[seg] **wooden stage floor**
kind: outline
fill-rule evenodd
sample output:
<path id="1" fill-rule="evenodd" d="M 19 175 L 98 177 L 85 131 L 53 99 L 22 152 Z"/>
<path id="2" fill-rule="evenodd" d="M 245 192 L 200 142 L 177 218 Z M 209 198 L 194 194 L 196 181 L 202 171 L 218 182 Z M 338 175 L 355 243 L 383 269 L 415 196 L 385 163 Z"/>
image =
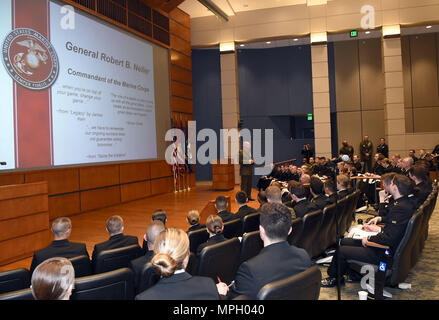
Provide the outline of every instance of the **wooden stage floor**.
<path id="1" fill-rule="evenodd" d="M 162 209 L 166 211 L 168 219 L 167 222 L 167 227 L 175 227 L 180 228 L 186 231 L 189 226 L 186 220 L 187 212 L 192 209 L 202 210 L 209 200 L 215 199 L 219 195 L 231 196 L 231 211 L 236 212 L 238 208 L 234 200 L 235 193 L 241 189 L 237 184 L 234 189 L 229 191 L 214 191 L 210 183 L 198 183 L 197 186 L 189 191 L 184 192 L 163 194 L 102 209 L 87 212 L 69 217 L 72 221 L 72 233 L 69 239 L 72 242 L 79 242 L 86 243 L 90 258 L 95 244 L 108 240 L 109 236 L 105 223 L 108 217 L 115 215 L 120 215 L 124 219 L 125 229 L 124 234 L 137 236 L 139 239 L 139 245 L 142 245 L 142 239 L 148 224 L 151 220 L 152 212 L 158 209 Z M 18 268 L 29 268 L 31 263 L 32 257 L 31 257 L 6 265 L 0 266 L 0 271 L 8 270 Z M 259 206 L 258 201 L 251 201 L 248 205 L 256 208 Z M 258 193 L 254 188 L 252 192 L 252 197 L 256 199 Z"/>

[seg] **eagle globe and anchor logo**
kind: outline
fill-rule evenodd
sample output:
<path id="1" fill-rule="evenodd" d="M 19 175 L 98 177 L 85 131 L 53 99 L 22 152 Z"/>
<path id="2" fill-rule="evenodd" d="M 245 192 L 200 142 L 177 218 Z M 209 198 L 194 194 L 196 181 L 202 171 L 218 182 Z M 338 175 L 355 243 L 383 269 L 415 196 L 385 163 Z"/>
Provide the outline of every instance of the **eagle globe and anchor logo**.
<path id="1" fill-rule="evenodd" d="M 57 55 L 53 46 L 43 35 L 33 29 L 25 28 L 17 28 L 10 32 L 6 37 L 3 43 L 2 49 L 3 61 L 6 69 L 11 77 L 18 83 L 24 87 L 33 90 L 43 90 L 51 87 L 57 78 L 59 70 L 59 63 Z"/>

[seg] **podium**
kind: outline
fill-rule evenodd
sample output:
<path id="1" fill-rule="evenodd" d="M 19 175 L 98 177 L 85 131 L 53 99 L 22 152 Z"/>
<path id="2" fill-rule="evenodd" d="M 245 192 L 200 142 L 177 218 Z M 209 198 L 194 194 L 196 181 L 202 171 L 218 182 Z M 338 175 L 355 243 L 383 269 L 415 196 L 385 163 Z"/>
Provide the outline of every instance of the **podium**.
<path id="1" fill-rule="evenodd" d="M 48 207 L 48 181 L 42 182 L 0 186 L 0 265 L 4 265 L 28 257 L 32 256 L 34 251 L 41 249 L 48 245 L 50 241 L 49 216 Z"/>
<path id="2" fill-rule="evenodd" d="M 212 179 L 213 189 L 218 190 L 229 190 L 234 189 L 235 185 L 235 174 L 234 163 L 233 165 L 230 158 L 226 164 L 221 164 L 219 158 L 216 164 L 212 164 Z"/>

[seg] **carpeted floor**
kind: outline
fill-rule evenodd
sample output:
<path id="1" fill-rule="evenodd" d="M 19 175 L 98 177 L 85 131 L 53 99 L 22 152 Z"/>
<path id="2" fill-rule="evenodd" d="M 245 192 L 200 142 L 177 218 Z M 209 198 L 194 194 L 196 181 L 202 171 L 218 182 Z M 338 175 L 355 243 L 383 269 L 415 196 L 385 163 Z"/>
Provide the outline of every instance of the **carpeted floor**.
<path id="1" fill-rule="evenodd" d="M 392 300 L 439 300 L 439 220 L 439 202 L 438 202 L 430 220 L 429 229 L 429 235 L 420 258 L 415 266 L 411 271 L 405 283 L 411 283 L 411 288 L 406 290 L 402 290 L 398 288 L 391 288 L 387 287 L 384 289 L 393 295 Z M 341 300 L 358 300 L 358 291 L 362 290 L 360 283 L 346 283 L 341 289 Z M 321 288 L 320 297 L 321 300 L 337 300 L 337 288 Z M 327 266 L 320 266 L 323 278 L 327 276 Z M 357 218 L 371 217 L 369 215 L 357 214 Z"/>

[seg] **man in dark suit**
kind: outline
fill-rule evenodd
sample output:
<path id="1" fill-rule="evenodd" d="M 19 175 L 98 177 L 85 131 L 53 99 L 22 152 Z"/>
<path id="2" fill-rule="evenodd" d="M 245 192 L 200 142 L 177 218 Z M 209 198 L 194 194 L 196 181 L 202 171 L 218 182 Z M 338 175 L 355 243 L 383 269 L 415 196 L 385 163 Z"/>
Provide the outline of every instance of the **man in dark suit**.
<path id="1" fill-rule="evenodd" d="M 318 178 L 312 175 L 310 185 L 310 190 L 312 197 L 311 202 L 315 204 L 318 208 L 319 209 L 323 210 L 326 206 L 330 204 L 330 202 L 324 191 L 323 182 Z"/>
<path id="2" fill-rule="evenodd" d="M 223 222 L 226 222 L 235 219 L 237 219 L 236 218 L 232 212 L 228 212 L 227 209 L 227 199 L 223 196 L 218 196 L 215 201 L 215 206 L 217 210 L 219 218 L 220 216 Z"/>
<path id="3" fill-rule="evenodd" d="M 380 143 L 377 147 L 377 153 L 383 154 L 382 155 L 386 158 L 390 157 L 389 156 L 389 151 L 388 146 L 385 142 L 385 138 L 380 138 Z"/>
<path id="4" fill-rule="evenodd" d="M 417 152 L 413 149 L 410 149 L 409 152 L 409 158 L 410 156 L 413 160 L 413 163 L 417 163 L 415 162 L 418 161 L 418 159 L 415 154 Z"/>
<path id="5" fill-rule="evenodd" d="M 350 187 L 350 179 L 347 175 L 341 174 L 337 176 L 337 196 L 339 200 L 340 200 L 345 197 L 351 193 L 352 193 L 352 189 Z"/>
<path id="6" fill-rule="evenodd" d="M 270 203 L 277 203 L 281 204 L 284 203 L 287 207 L 289 209 L 291 216 L 292 221 L 296 218 L 296 214 L 293 208 L 292 209 L 293 204 L 291 200 L 285 203 L 282 200 L 282 192 L 280 188 L 274 185 L 269 187 L 266 190 L 267 202 Z M 289 192 L 286 189 L 285 192 Z"/>
<path id="7" fill-rule="evenodd" d="M 331 179 L 332 180 L 327 180 L 324 184 L 324 189 L 326 196 L 327 194 L 329 204 L 333 204 L 335 203 L 337 199 L 336 188 L 334 181 Z"/>
<path id="8" fill-rule="evenodd" d="M 110 239 L 104 242 L 95 245 L 92 256 L 92 266 L 95 266 L 97 257 L 99 253 L 105 250 L 109 250 L 119 248 L 136 244 L 138 244 L 138 238 L 134 236 L 125 235 L 123 234 L 124 228 L 124 223 L 122 217 L 115 215 L 107 219 L 106 224 L 106 229 L 110 235 Z"/>
<path id="9" fill-rule="evenodd" d="M 267 199 L 266 195 L 266 191 L 260 191 L 258 194 L 258 195 L 257 199 L 260 206 L 257 210 L 259 212 L 260 212 L 263 205 L 268 202 Z"/>
<path id="10" fill-rule="evenodd" d="M 348 155 L 351 160 L 353 158 L 354 150 L 353 146 L 349 145 L 347 141 L 348 140 L 344 140 L 342 144 L 342 148 L 340 148 L 339 154 L 344 155 Z"/>
<path id="11" fill-rule="evenodd" d="M 53 221 L 52 226 L 52 231 L 54 235 L 54 239 L 52 243 L 47 247 L 35 252 L 34 253 L 32 261 L 30 268 L 30 272 L 33 273 L 34 269 L 41 263 L 46 260 L 53 257 L 60 257 L 71 258 L 83 255 L 90 257 L 86 249 L 86 245 L 81 243 L 73 243 L 68 240 L 71 233 L 72 227 L 71 220 L 66 217 L 59 217 Z"/>
<path id="12" fill-rule="evenodd" d="M 252 159 L 250 142 L 244 140 L 243 145 L 243 149 L 239 151 L 240 177 L 241 175 L 241 191 L 244 191 L 248 197 L 249 202 L 255 200 L 251 197 L 252 183 L 254 160 Z"/>
<path id="13" fill-rule="evenodd" d="M 230 291 L 228 297 L 233 298 L 239 295 L 244 295 L 250 299 L 255 300 L 260 289 L 266 284 L 289 277 L 302 272 L 311 267 L 311 259 L 305 250 L 289 245 L 286 240 L 288 235 L 291 231 L 291 219 L 288 208 L 285 205 L 277 203 L 268 203 L 263 206 L 260 217 L 260 236 L 265 246 L 258 255 L 241 264 L 238 270 L 235 278 L 235 282 Z"/>
<path id="14" fill-rule="evenodd" d="M 254 208 L 250 207 L 247 205 L 248 201 L 246 193 L 242 191 L 238 191 L 235 196 L 235 200 L 239 208 L 237 212 L 235 213 L 234 218 L 239 218 L 242 220 L 246 215 L 257 212 Z"/>
<path id="15" fill-rule="evenodd" d="M 417 206 L 422 205 L 431 193 L 433 189 L 432 184 L 428 176 L 429 172 L 427 168 L 421 165 L 416 164 L 410 168 L 408 172 L 409 172 L 409 178 L 415 183 L 414 192 L 417 199 Z"/>
<path id="16" fill-rule="evenodd" d="M 300 182 L 294 181 L 290 181 L 288 184 L 288 188 L 293 200 L 294 205 L 293 206 L 296 216 L 296 218 L 302 218 L 308 213 L 318 210 L 318 208 L 316 204 L 309 202 L 306 196 L 306 192 L 304 186 Z"/>
<path id="17" fill-rule="evenodd" d="M 380 251 L 373 245 L 389 246 L 391 255 L 395 251 L 404 235 L 407 224 L 415 211 L 414 203 L 408 196 L 412 190 L 410 179 L 402 175 L 396 174 L 391 182 L 389 190 L 392 196 L 396 201 L 386 217 L 377 217 L 371 220 L 373 222 L 363 226 L 365 231 L 374 232 L 380 232 L 376 235 L 366 237 L 360 240 L 352 239 L 343 239 L 338 250 L 338 255 L 336 253 L 327 271 L 329 277 L 323 280 L 321 284 L 324 287 L 335 287 L 337 280 L 337 256 L 340 267 L 340 282 L 344 283 L 344 274 L 348 273 L 348 260 L 355 260 L 376 265 L 379 263 Z M 379 222 L 386 224 L 382 229 L 375 224 Z"/>
<path id="18" fill-rule="evenodd" d="M 152 214 L 152 221 L 158 220 L 160 221 L 166 226 L 167 219 L 167 215 L 165 211 L 162 209 L 156 209 Z M 142 252 L 144 255 L 147 251 L 147 243 L 146 236 L 144 236 L 142 247 Z"/>
<path id="19" fill-rule="evenodd" d="M 147 250 L 146 254 L 131 261 L 130 266 L 134 273 L 134 279 L 136 286 L 139 284 L 141 272 L 144 265 L 151 261 L 151 260 L 154 255 L 154 242 L 156 238 L 161 231 L 165 230 L 165 225 L 159 220 L 155 220 L 150 223 L 147 227 L 145 235 L 147 242 Z"/>
<path id="20" fill-rule="evenodd" d="M 360 144 L 360 156 L 361 160 L 364 164 L 363 168 L 364 172 L 371 172 L 372 168 L 372 159 L 373 145 L 371 141 L 369 140 L 369 136 L 365 135 L 363 140 Z"/>

